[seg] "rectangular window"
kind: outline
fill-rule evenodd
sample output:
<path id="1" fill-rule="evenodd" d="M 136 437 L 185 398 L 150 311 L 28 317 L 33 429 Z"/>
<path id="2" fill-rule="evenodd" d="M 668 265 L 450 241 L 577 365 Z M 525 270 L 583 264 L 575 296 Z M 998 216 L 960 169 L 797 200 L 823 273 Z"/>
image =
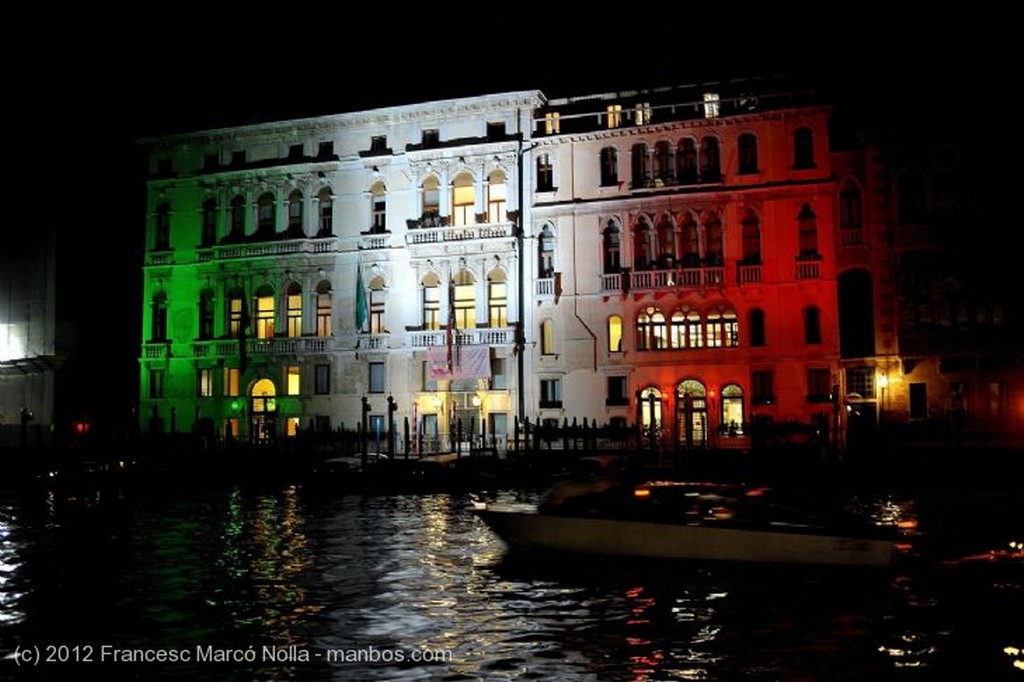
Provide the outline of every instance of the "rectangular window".
<path id="1" fill-rule="evenodd" d="M 149 397 L 154 399 L 163 398 L 164 396 L 164 387 L 165 371 L 162 369 L 151 369 L 149 373 Z"/>
<path id="2" fill-rule="evenodd" d="M 539 407 L 544 408 L 562 408 L 560 379 L 540 379 L 540 398 Z"/>
<path id="3" fill-rule="evenodd" d="M 225 432 L 233 438 L 237 438 L 239 435 L 239 425 L 240 423 L 238 418 L 229 418 L 224 420 L 225 426 Z"/>
<path id="4" fill-rule="evenodd" d="M 808 387 L 807 402 L 829 402 L 831 398 L 831 371 L 827 368 L 810 368 L 807 375 Z"/>
<path id="5" fill-rule="evenodd" d="M 304 153 L 303 144 L 294 144 L 289 146 L 288 157 L 289 160 L 297 160 L 302 159 Z"/>
<path id="6" fill-rule="evenodd" d="M 475 293 L 473 284 L 456 285 L 454 294 L 455 326 L 458 329 L 474 329 L 476 325 L 475 310 Z"/>
<path id="7" fill-rule="evenodd" d="M 505 122 L 487 122 L 487 138 L 491 141 L 498 141 L 503 140 L 506 136 L 506 126 Z"/>
<path id="8" fill-rule="evenodd" d="M 493 328 L 500 328 L 508 326 L 507 315 L 507 288 L 505 282 L 491 282 L 489 285 L 489 325 Z"/>
<path id="9" fill-rule="evenodd" d="M 430 148 L 438 146 L 439 142 L 439 129 L 424 129 L 422 132 L 422 146 L 425 148 Z"/>
<path id="10" fill-rule="evenodd" d="M 703 97 L 704 107 L 704 116 L 709 119 L 718 117 L 720 112 L 720 96 L 716 93 L 704 93 Z"/>
<path id="11" fill-rule="evenodd" d="M 926 419 L 928 416 L 927 391 L 927 384 L 922 382 L 914 382 L 909 384 L 909 415 L 910 419 Z"/>
<path id="12" fill-rule="evenodd" d="M 559 112 L 547 112 L 545 115 L 545 133 L 549 135 L 560 133 L 560 116 Z"/>
<path id="13" fill-rule="evenodd" d="M 369 293 L 370 295 L 370 334 L 382 334 L 387 332 L 384 324 L 385 316 L 385 291 L 381 289 L 371 289 Z"/>
<path id="14" fill-rule="evenodd" d="M 235 397 L 239 396 L 239 392 L 240 372 L 239 368 L 229 368 L 225 367 L 223 377 L 223 395 L 227 397 Z"/>
<path id="15" fill-rule="evenodd" d="M 553 169 L 549 154 L 543 154 L 538 157 L 537 162 L 537 191 L 552 191 L 554 187 L 553 184 Z"/>
<path id="16" fill-rule="evenodd" d="M 317 364 L 314 369 L 314 393 L 320 395 L 325 395 L 330 393 L 330 364 Z"/>
<path id="17" fill-rule="evenodd" d="M 289 365 L 285 367 L 286 379 L 286 395 L 299 395 L 301 391 L 301 380 L 300 367 L 297 365 Z"/>
<path id="18" fill-rule="evenodd" d="M 232 166 L 243 166 L 246 162 L 246 150 L 239 150 L 237 151 L 233 151 L 231 155 L 231 162 Z"/>
<path id="19" fill-rule="evenodd" d="M 846 389 L 848 394 L 856 394 L 862 398 L 870 398 L 875 395 L 874 380 L 875 370 L 870 367 L 851 367 L 846 369 Z"/>
<path id="20" fill-rule="evenodd" d="M 215 153 L 211 153 L 204 156 L 204 160 L 203 169 L 207 171 L 211 171 L 216 170 L 219 166 L 219 154 Z"/>
<path id="21" fill-rule="evenodd" d="M 321 293 L 317 295 L 317 335 L 320 337 L 328 337 L 332 335 L 331 316 L 331 295 L 328 293 Z"/>
<path id="22" fill-rule="evenodd" d="M 608 106 L 606 110 L 607 116 L 607 128 L 616 128 L 621 126 L 622 108 L 620 104 L 613 104 Z"/>
<path id="23" fill-rule="evenodd" d="M 289 294 L 287 297 L 287 335 L 294 338 L 302 335 L 302 294 Z"/>
<path id="24" fill-rule="evenodd" d="M 371 139 L 370 151 L 377 152 L 382 152 L 387 150 L 387 136 L 372 136 Z"/>
<path id="25" fill-rule="evenodd" d="M 773 371 L 769 370 L 756 370 L 752 372 L 752 403 L 761 405 L 774 403 Z"/>
<path id="26" fill-rule="evenodd" d="M 432 392 L 437 391 L 437 380 L 433 378 L 430 372 L 430 363 L 426 361 L 421 361 L 421 390 Z"/>
<path id="27" fill-rule="evenodd" d="M 650 123 L 651 121 L 652 110 L 649 102 L 645 102 L 641 103 L 637 103 L 635 109 L 635 125 L 645 125 Z"/>
<path id="28" fill-rule="evenodd" d="M 382 362 L 369 362 L 369 387 L 368 392 L 373 393 L 385 393 L 385 364 Z"/>
<path id="29" fill-rule="evenodd" d="M 197 368 L 196 385 L 197 397 L 213 397 L 213 382 L 214 370 L 211 368 Z"/>
<path id="30" fill-rule="evenodd" d="M 505 358 L 498 358 L 494 357 L 490 359 L 491 370 L 490 385 L 491 390 L 505 390 L 508 388 L 507 379 L 505 372 L 506 363 Z"/>
<path id="31" fill-rule="evenodd" d="M 273 296 L 261 296 L 256 299 L 256 336 L 260 339 L 274 338 L 275 316 L 274 306 L 275 300 Z"/>
<path id="32" fill-rule="evenodd" d="M 427 330 L 436 330 L 440 329 L 440 288 L 437 286 L 425 286 L 423 290 L 423 327 Z"/>
<path id="33" fill-rule="evenodd" d="M 628 406 L 629 402 L 628 393 L 628 381 L 626 376 L 609 376 L 607 379 L 607 389 L 606 406 Z"/>
<path id="34" fill-rule="evenodd" d="M 286 437 L 297 437 L 300 425 L 300 421 L 299 417 L 287 417 L 285 423 L 285 433 Z"/>
<path id="35" fill-rule="evenodd" d="M 318 146 L 318 158 L 323 159 L 329 158 L 334 156 L 334 145 L 333 141 L 321 141 Z"/>

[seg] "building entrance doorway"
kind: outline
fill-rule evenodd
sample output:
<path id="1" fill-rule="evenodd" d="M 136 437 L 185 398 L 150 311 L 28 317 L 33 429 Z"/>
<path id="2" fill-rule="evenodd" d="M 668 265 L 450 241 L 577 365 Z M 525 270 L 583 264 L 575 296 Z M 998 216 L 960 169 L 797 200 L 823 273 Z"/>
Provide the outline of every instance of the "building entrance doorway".
<path id="1" fill-rule="evenodd" d="M 709 427 L 706 388 L 702 383 L 692 379 L 681 382 L 676 388 L 676 422 L 679 426 L 679 444 L 688 447 L 706 447 Z"/>
<path id="2" fill-rule="evenodd" d="M 250 435 L 253 442 L 264 443 L 271 441 L 276 437 L 276 418 L 277 414 L 276 395 L 276 387 L 270 379 L 265 378 L 259 380 L 253 385 L 250 395 Z"/>

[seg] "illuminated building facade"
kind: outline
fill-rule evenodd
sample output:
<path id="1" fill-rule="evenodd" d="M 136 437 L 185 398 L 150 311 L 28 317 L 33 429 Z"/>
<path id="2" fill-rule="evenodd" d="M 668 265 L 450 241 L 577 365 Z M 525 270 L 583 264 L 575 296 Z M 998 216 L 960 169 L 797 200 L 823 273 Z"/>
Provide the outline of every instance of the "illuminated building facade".
<path id="1" fill-rule="evenodd" d="M 922 397 L 913 375 L 932 365 L 909 358 L 914 343 L 898 284 L 919 244 L 906 241 L 928 229 L 893 232 L 910 217 L 893 197 L 912 186 L 893 171 L 892 159 L 871 145 L 836 151 L 830 143 L 830 104 L 817 94 L 764 82 L 730 82 L 547 100 L 539 91 L 523 91 L 143 140 L 150 155 L 141 373 L 141 425 L 146 432 L 203 430 L 212 436 L 264 441 L 363 423 L 375 439 L 408 420 L 416 448 L 436 447 L 461 422 L 463 434 L 509 435 L 516 420 L 641 425 L 646 436 L 668 447 L 747 447 L 753 422 L 814 424 L 840 446 L 849 429 L 877 428 L 879 410 L 891 401 L 890 419 L 913 419 Z M 926 391 L 925 404 L 950 400 L 948 389 Z M 847 415 L 871 415 L 849 425 Z"/>
<path id="2" fill-rule="evenodd" d="M 510 361 L 522 313 L 516 230 L 520 201 L 518 168 L 540 93 L 518 92 L 145 140 L 150 159 L 141 370 L 140 422 L 144 432 L 199 431 L 213 436 L 266 442 L 307 430 L 352 429 L 362 422 L 377 439 L 406 418 L 428 441 L 444 435 L 458 419 L 472 429 L 504 434 L 519 396 Z"/>

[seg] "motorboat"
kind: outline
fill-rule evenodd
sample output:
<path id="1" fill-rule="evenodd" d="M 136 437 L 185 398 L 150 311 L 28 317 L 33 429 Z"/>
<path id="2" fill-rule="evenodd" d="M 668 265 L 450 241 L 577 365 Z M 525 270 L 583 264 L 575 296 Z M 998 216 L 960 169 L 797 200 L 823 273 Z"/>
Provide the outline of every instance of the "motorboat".
<path id="1" fill-rule="evenodd" d="M 473 512 L 511 548 L 527 548 L 577 554 L 638 558 L 850 566 L 889 566 L 893 560 L 897 538 L 895 528 L 879 525 L 859 515 L 824 504 L 810 504 L 807 499 L 766 487 L 726 483 L 648 479 L 632 481 L 619 478 L 606 478 L 587 481 L 569 481 L 553 487 L 538 505 L 474 502 Z"/>

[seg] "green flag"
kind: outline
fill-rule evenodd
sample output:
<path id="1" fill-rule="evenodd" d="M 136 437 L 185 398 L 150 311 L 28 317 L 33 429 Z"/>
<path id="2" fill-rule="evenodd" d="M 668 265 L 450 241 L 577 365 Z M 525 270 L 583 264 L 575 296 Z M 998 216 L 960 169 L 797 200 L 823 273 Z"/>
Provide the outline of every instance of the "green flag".
<path id="1" fill-rule="evenodd" d="M 357 331 L 362 332 L 368 320 L 368 312 L 366 298 L 366 294 L 361 275 L 361 268 L 357 268 L 356 297 L 356 321 Z"/>

